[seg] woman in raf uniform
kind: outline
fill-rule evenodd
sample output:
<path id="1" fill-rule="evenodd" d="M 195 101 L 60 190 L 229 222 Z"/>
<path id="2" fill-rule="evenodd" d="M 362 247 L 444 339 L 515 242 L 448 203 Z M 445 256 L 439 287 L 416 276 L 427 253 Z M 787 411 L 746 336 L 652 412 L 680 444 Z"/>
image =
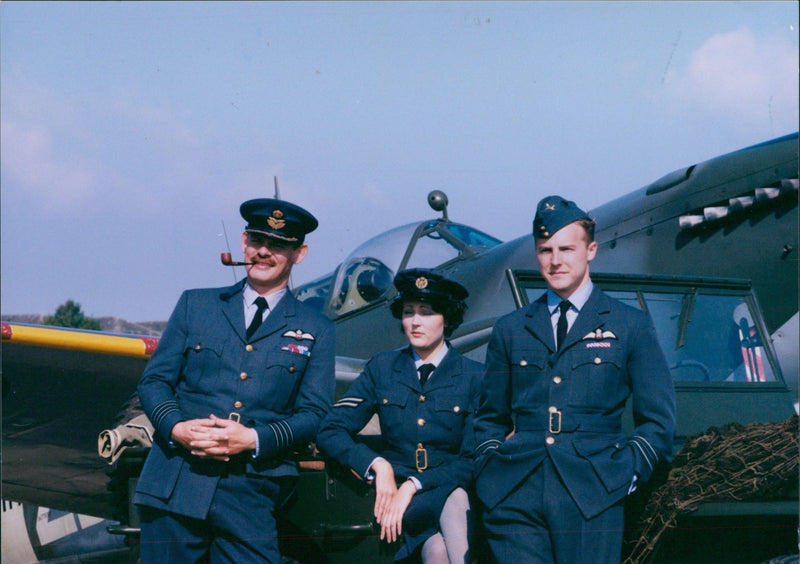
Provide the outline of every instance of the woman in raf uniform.
<path id="1" fill-rule="evenodd" d="M 466 488 L 471 478 L 473 441 L 472 420 L 479 398 L 483 366 L 462 356 L 445 340 L 462 322 L 467 292 L 464 287 L 430 270 L 414 269 L 400 272 L 393 281 L 399 293 L 391 305 L 392 314 L 401 321 L 409 346 L 375 355 L 344 396 L 337 402 L 320 427 L 316 444 L 323 453 L 352 469 L 356 475 L 376 484 L 374 514 L 381 527 L 381 539 L 391 543 L 402 535 L 405 541 L 394 559 L 421 558 L 424 564 L 462 564 L 468 559 L 469 501 Z M 381 452 L 377 452 L 353 439 L 376 412 L 379 416 L 383 440 Z"/>

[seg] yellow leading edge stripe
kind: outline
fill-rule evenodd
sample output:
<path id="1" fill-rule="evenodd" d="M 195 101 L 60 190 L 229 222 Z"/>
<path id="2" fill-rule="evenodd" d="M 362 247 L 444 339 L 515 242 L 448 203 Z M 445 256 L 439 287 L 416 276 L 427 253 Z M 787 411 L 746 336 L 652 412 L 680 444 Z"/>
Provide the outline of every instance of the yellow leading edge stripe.
<path id="1" fill-rule="evenodd" d="M 35 327 L 6 323 L 2 324 L 11 330 L 11 335 L 7 337 L 4 330 L 3 341 L 26 345 L 49 347 L 148 359 L 159 339 L 143 337 L 129 337 L 64 329 Z"/>

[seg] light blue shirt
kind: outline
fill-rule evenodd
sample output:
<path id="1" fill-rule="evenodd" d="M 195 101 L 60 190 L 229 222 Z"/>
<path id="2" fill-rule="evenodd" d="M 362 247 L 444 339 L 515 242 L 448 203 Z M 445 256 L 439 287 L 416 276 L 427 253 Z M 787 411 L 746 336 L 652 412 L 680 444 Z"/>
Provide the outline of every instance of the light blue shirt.
<path id="1" fill-rule="evenodd" d="M 243 293 L 245 320 L 245 327 L 249 326 L 257 310 L 257 306 L 254 302 L 261 295 L 247 283 L 245 283 Z M 278 291 L 264 296 L 267 300 L 268 308 L 264 310 L 262 320 L 263 322 L 268 316 L 270 311 L 272 311 L 287 292 L 287 288 L 285 287 Z"/>
<path id="2" fill-rule="evenodd" d="M 571 306 L 567 311 L 568 332 L 575 320 L 588 300 L 593 290 L 593 284 L 590 279 L 588 282 L 580 287 L 567 298 L 570 302 Z M 564 300 L 549 288 L 547 289 L 547 306 L 549 310 L 553 333 L 555 343 L 557 336 L 557 324 L 559 317 L 559 304 Z"/>
<path id="3" fill-rule="evenodd" d="M 449 348 L 445 341 L 442 348 L 430 363 L 434 365 L 435 368 L 437 368 L 444 358 L 448 352 Z M 415 363 L 415 367 L 417 370 L 419 377 L 419 369 L 423 364 L 427 364 L 419 357 L 419 355 L 415 352 L 412 346 L 412 352 Z"/>

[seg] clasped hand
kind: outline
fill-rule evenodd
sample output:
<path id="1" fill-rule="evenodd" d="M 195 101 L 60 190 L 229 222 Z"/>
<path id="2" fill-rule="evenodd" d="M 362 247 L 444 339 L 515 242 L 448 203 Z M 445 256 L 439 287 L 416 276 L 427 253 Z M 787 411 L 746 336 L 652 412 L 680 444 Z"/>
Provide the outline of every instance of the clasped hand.
<path id="1" fill-rule="evenodd" d="M 172 439 L 188 450 L 191 454 L 203 458 L 225 461 L 229 460 L 231 456 L 249 450 L 255 450 L 255 431 L 233 420 L 218 418 L 212 414 L 206 419 L 197 419 L 179 422 L 173 428 L 171 432 Z"/>
<path id="2" fill-rule="evenodd" d="M 413 496 L 416 492 L 416 486 L 410 481 L 406 481 L 398 488 L 395 482 L 395 478 L 392 466 L 387 460 L 379 459 L 372 465 L 372 469 L 375 474 L 376 498 L 374 512 L 377 521 L 381 526 L 380 539 L 392 543 L 396 541 L 402 533 L 402 520 L 405 512 Z"/>

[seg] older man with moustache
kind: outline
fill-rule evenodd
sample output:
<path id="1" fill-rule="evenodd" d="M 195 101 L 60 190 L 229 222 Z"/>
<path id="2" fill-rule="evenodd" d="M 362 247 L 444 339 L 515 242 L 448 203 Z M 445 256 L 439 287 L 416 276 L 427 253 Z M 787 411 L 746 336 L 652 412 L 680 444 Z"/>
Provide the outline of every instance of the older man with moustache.
<path id="1" fill-rule="evenodd" d="M 142 404 L 156 431 L 153 444 L 138 482 L 133 502 L 141 507 L 141 560 L 144 564 L 156 562 L 280 562 L 275 513 L 293 489 L 298 472 L 290 451 L 315 439 L 318 425 L 330 408 L 334 394 L 334 328 L 332 322 L 295 299 L 286 287 L 292 270 L 309 253 L 304 236 L 317 227 L 317 220 L 303 208 L 281 200 L 259 199 L 244 202 L 239 209 L 247 224 L 241 239 L 247 272 L 246 280 L 226 288 L 190 290 L 183 293 L 137 387 Z"/>

